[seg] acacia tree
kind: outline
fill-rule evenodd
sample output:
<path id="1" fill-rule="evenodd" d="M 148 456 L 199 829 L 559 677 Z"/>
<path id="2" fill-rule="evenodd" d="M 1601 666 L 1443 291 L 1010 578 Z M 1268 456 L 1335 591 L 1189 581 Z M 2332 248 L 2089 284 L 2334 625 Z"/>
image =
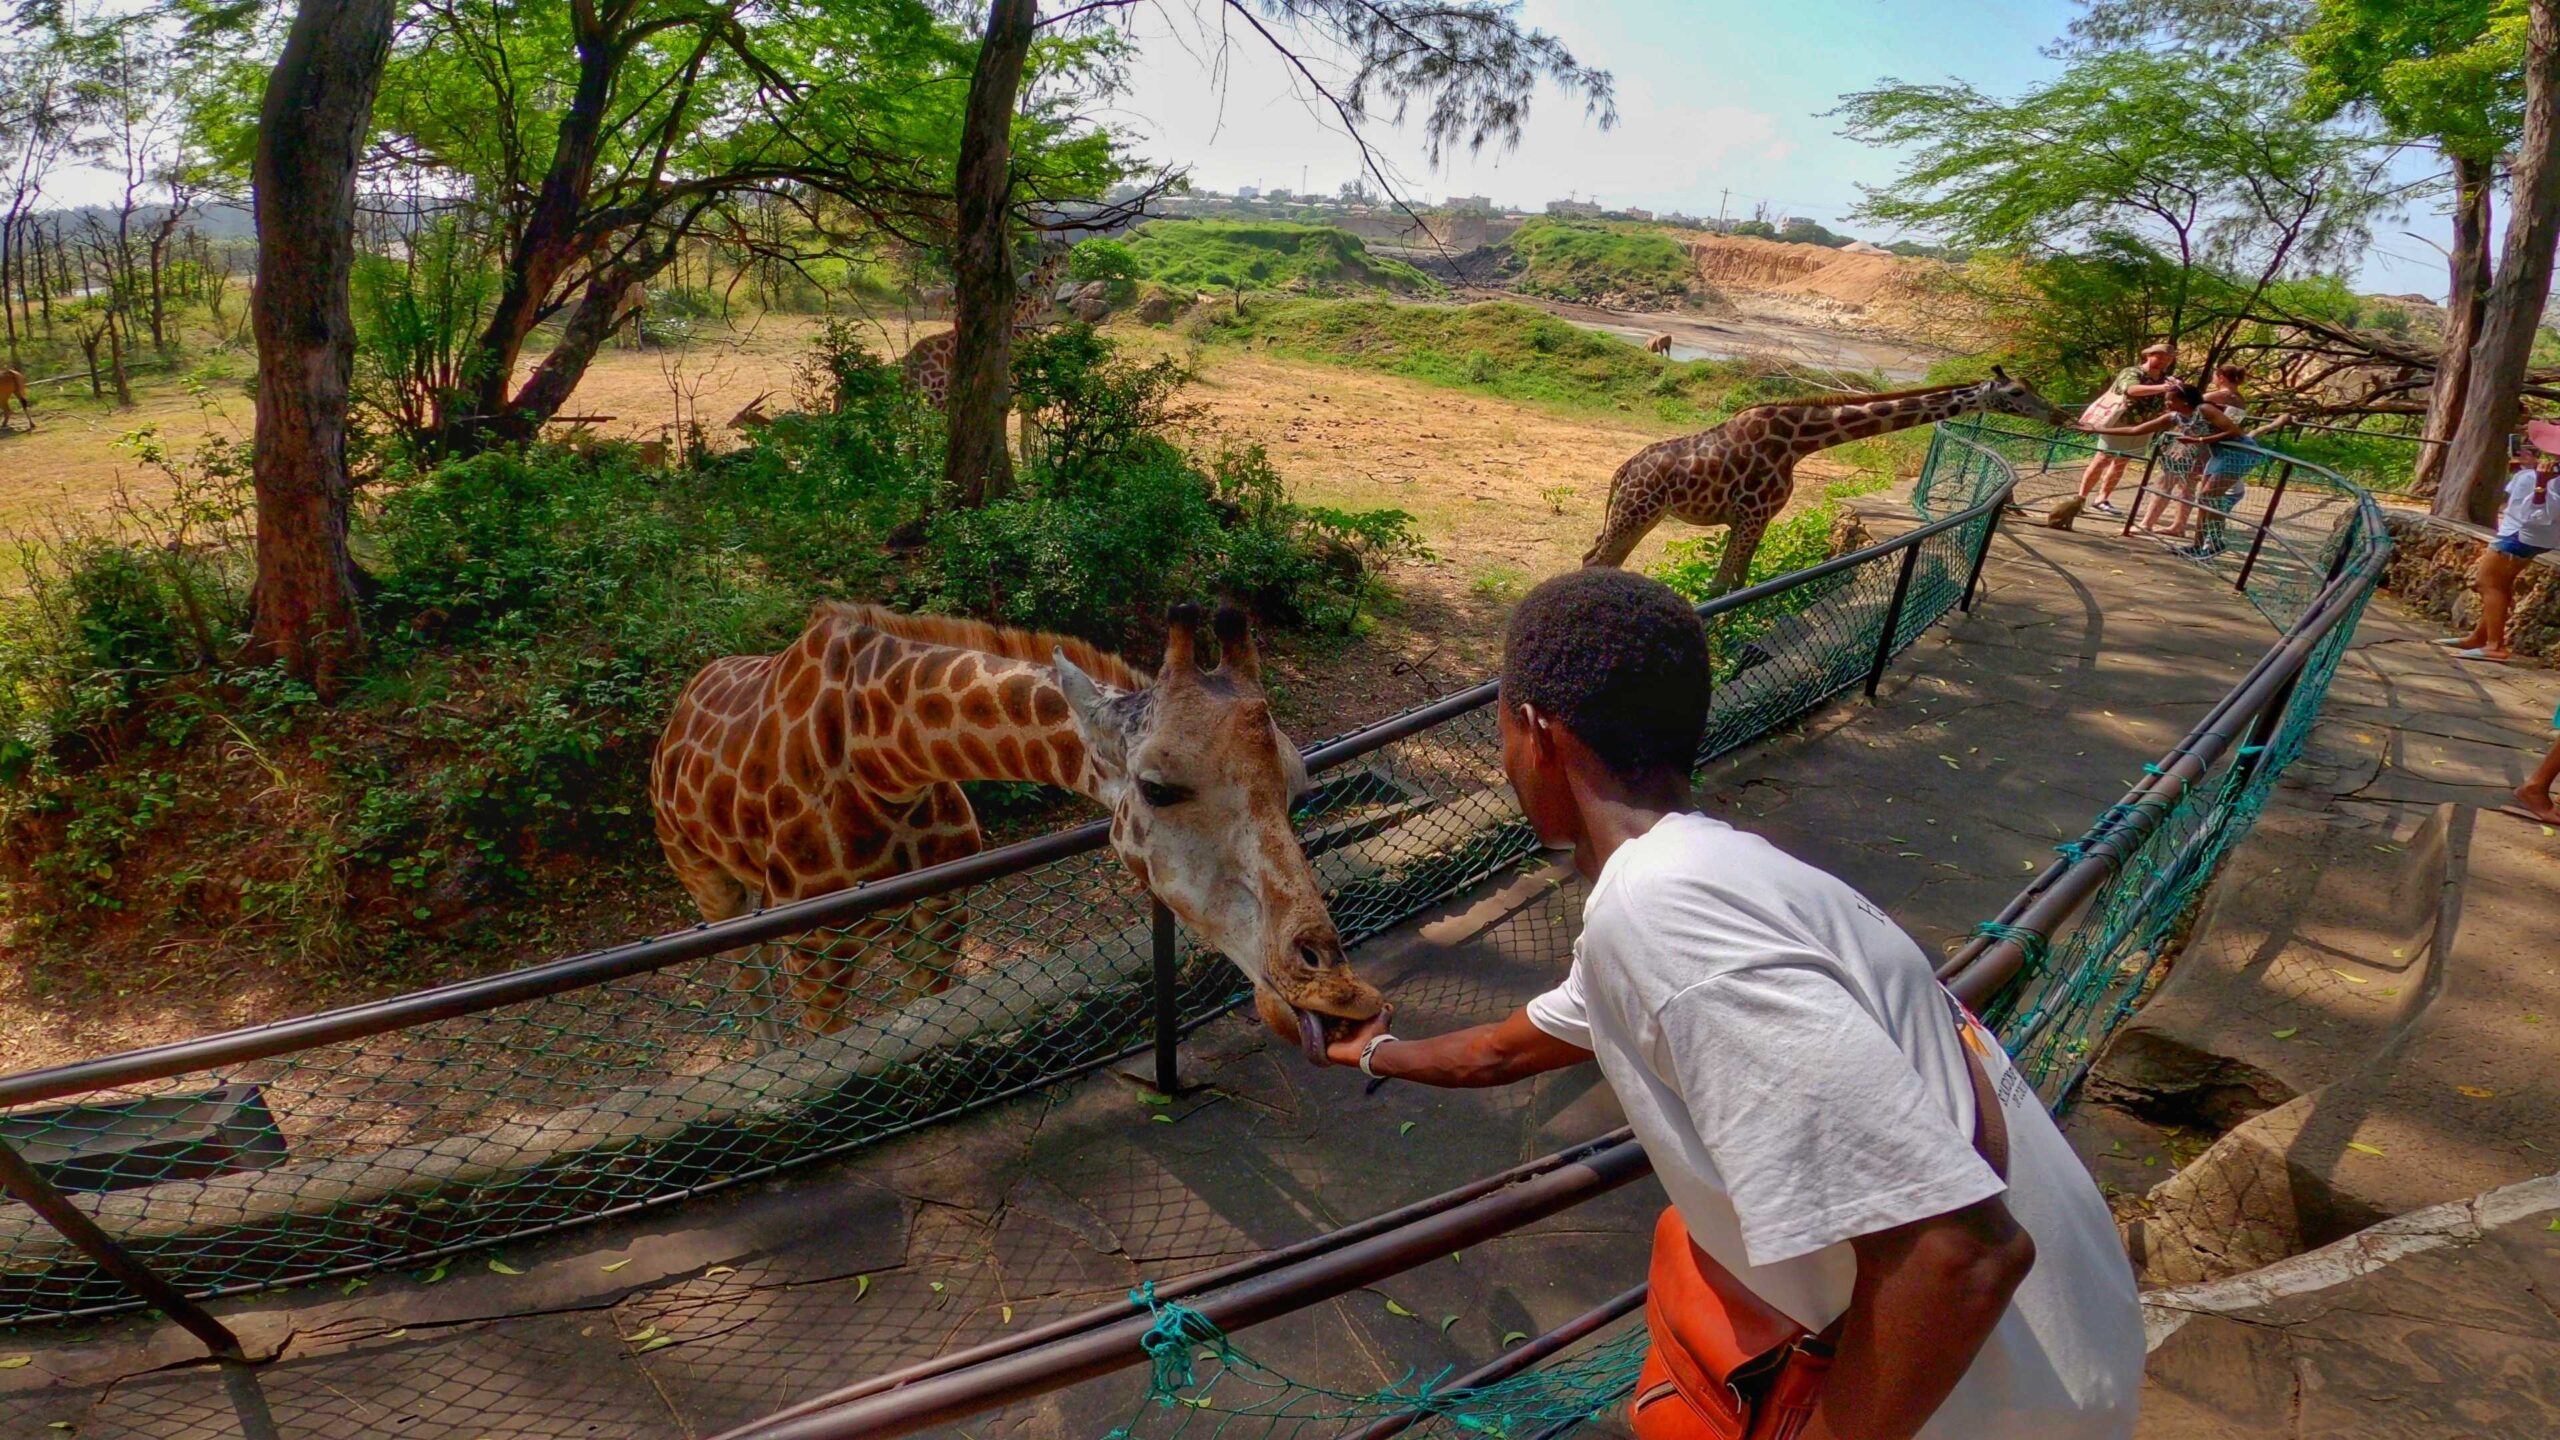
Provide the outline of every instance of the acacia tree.
<path id="1" fill-rule="evenodd" d="M 392 0 L 300 0 L 260 108 L 253 176 L 259 255 L 252 313 L 258 356 L 258 393 L 254 434 L 255 576 L 252 591 L 252 655 L 276 663 L 326 696 L 336 693 L 363 644 L 347 537 L 346 418 L 355 337 L 349 306 L 356 177 L 393 24 Z"/>
<path id="2" fill-rule="evenodd" d="M 741 209 L 758 200 L 787 204 L 814 224 L 824 208 L 901 226 L 945 195 L 956 119 L 950 89 L 931 83 L 966 63 L 966 43 L 918 0 L 536 0 L 430 0 L 418 6 L 385 83 L 378 159 L 480 217 L 499 284 L 462 358 L 462 383 L 439 404 L 434 433 L 450 452 L 531 437 L 571 394 L 601 344 L 629 311 L 629 296 L 669 264 L 688 237 L 707 230 L 745 238 Z M 548 322 L 558 334 L 539 366 L 518 376 L 529 341 Z"/>
<path id="3" fill-rule="evenodd" d="M 2505 442 L 2521 419 L 2521 390 L 2552 283 L 2555 246 L 2560 246 L 2560 0 L 2527 0 L 2522 127 L 2513 161 L 2510 216 L 2499 260 L 2488 285 L 2435 507 L 2436 512 L 2486 523 L 2495 519 L 2505 465 Z"/>
<path id="4" fill-rule="evenodd" d="M 1399 124 L 1419 106 L 1428 157 L 1435 165 L 1449 147 L 1516 144 L 1541 79 L 1583 97 L 1587 111 L 1605 125 L 1614 121 L 1610 75 L 1584 66 L 1553 36 L 1520 26 L 1511 6 L 1494 0 L 1194 0 L 1195 14 L 1257 41 L 1330 107 L 1356 139 L 1374 113 Z M 1079 0 L 1042 19 L 1037 0 L 989 0 L 972 77 L 954 191 L 955 350 L 949 395 L 945 493 L 962 505 L 981 504 L 1010 488 L 1010 463 L 1004 442 L 1015 288 L 1008 230 L 1026 187 L 1038 201 L 1014 157 L 1015 104 L 1035 32 L 1045 24 L 1082 29 L 1108 25 L 1139 0 Z M 1363 144 L 1366 167 L 1384 189 L 1393 185 Z M 1334 61 L 1348 62 L 1338 79 L 1331 73 Z"/>
<path id="5" fill-rule="evenodd" d="M 2373 160 L 2350 134 L 2302 122 L 2293 74 L 2262 56 L 2226 57 L 2187 51 L 2116 50 L 2081 56 L 2053 81 L 2006 101 L 1962 83 L 1923 85 L 1894 82 L 1845 96 L 1837 112 L 1851 138 L 1912 151 L 1894 183 L 1867 188 L 1857 218 L 1921 230 L 1963 248 L 2009 252 L 2028 260 L 2074 253 L 2158 258 L 2124 270 L 2136 279 L 2156 273 L 2169 289 L 2159 302 L 2165 337 L 2207 334 L 2207 362 L 2231 343 L 2242 315 L 2278 279 L 2350 249 L 2380 202 Z"/>
<path id="6" fill-rule="evenodd" d="M 2515 142 L 2523 125 L 2523 41 L 2520 15 L 2511 23 L 2493 24 L 2493 0 L 2320 0 L 2294 44 L 2308 66 L 2307 103 L 2316 116 L 2352 111 L 2372 115 L 2387 138 L 2412 140 L 2435 147 L 2448 165 L 2448 207 L 2454 241 L 2447 254 L 2449 283 L 2444 337 L 2433 367 L 2423 438 L 2415 464 L 2419 491 L 2439 493 L 2450 514 L 2467 510 L 2470 498 L 2462 486 L 2447 496 L 2438 488 L 2447 454 L 2465 408 L 2473 351 L 2482 329 L 2490 287 L 2491 196 L 2499 160 Z"/>

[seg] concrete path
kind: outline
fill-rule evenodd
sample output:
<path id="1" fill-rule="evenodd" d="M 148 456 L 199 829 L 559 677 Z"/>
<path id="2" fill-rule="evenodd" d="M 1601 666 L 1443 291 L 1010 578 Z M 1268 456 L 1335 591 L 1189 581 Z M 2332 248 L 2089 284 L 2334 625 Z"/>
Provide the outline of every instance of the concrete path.
<path id="1" fill-rule="evenodd" d="M 435 1283 L 405 1274 L 221 1305 L 263 1356 L 256 1387 L 287 1440 L 351 1437 L 697 1437 L 830 1387 L 1122 1295 L 1136 1282 L 1206 1268 L 1418 1198 L 1612 1127 L 1620 1118 L 1595 1073 L 1566 1073 L 1505 1091 L 1443 1093 L 1396 1085 L 1363 1100 L 1356 1075 L 1320 1071 L 1233 1018 L 1206 1027 L 1184 1051 L 1185 1074 L 1204 1087 L 1164 1107 L 1116 1075 L 1095 1075 L 733 1194 L 506 1249 L 458 1261 Z M 1852 879 L 1936 949 L 1958 944 L 2217 698 L 2271 637 L 2207 577 L 2155 551 L 2111 536 L 2004 531 L 1977 609 L 1924 639 L 1894 670 L 1877 705 L 1852 698 L 1711 771 L 1704 786 L 1713 809 Z M 1542 1331 L 1638 1278 L 1658 1193 L 1649 1182 L 1527 1232 L 1244 1335 L 1250 1353 L 1297 1376 L 1352 1390 L 1482 1361 L 1509 1331 Z M 136 1320 L 0 1336 L 0 1401 L 0 1434 L 195 1440 L 243 1435 L 234 1400 L 181 1334 Z M 1543 873 L 1499 884 L 1362 948 L 1363 970 L 1396 995 L 1408 1028 L 1425 1033 L 1504 1014 L 1562 973 L 1579 897 Z M 1127 1420 L 1139 1387 L 1123 1374 L 971 1424 L 970 1436 L 1094 1437 Z"/>

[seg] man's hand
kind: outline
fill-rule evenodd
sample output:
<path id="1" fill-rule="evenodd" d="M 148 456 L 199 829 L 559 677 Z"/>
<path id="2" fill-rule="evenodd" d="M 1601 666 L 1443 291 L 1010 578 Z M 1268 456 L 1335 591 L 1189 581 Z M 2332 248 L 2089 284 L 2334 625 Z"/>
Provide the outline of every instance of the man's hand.
<path id="1" fill-rule="evenodd" d="M 1364 1021 L 1348 1035 L 1330 1041 L 1326 1047 L 1326 1057 L 1336 1065 L 1356 1067 L 1360 1062 L 1362 1051 L 1372 1038 L 1388 1032 L 1393 1013 L 1393 1006 L 1390 1001 L 1379 1013 Z"/>
<path id="2" fill-rule="evenodd" d="M 1500 1021 L 1423 1039 L 1401 1039 L 1378 1048 L 1370 1065 L 1376 1076 L 1451 1088 L 1471 1088 L 1503 1084 L 1590 1060 L 1592 1053 L 1548 1035 L 1529 1021 L 1524 1008 Z M 1369 1039 L 1387 1032 L 1392 1015 L 1390 1008 L 1326 1047 L 1327 1058 L 1340 1065 L 1357 1066 Z"/>

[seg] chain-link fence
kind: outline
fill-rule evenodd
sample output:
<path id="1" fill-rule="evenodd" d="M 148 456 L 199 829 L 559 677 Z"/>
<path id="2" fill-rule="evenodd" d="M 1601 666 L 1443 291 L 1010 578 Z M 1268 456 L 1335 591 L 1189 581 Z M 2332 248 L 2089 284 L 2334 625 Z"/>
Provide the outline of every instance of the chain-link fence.
<path id="1" fill-rule="evenodd" d="M 20 1203 L 0 1207 L 0 1324 L 133 1308 L 146 1302 L 100 1260 L 113 1247 L 167 1286 L 151 1304 L 402 1266 L 433 1276 L 459 1252 L 681 1198 L 828 1155 L 1132 1054 L 1243 1000 L 1242 978 L 1220 958 L 1182 943 L 1111 857 L 1097 823 L 870 886 L 656 939 L 322 1015 L 0 1079 L 0 1152 Z M 1768 733 L 1863 681 L 1970 594 L 2011 478 L 2007 462 L 1981 443 L 1951 437 L 1939 443 L 1927 491 L 1945 515 L 1888 542 L 1707 604 L 1720 680 L 1702 761 Z M 1314 748 L 1301 830 L 1341 932 L 1354 943 L 1517 863 L 1535 848 L 1502 778 L 1490 682 Z M 816 1036 L 762 1011 L 783 961 L 845 976 L 844 1028 Z"/>

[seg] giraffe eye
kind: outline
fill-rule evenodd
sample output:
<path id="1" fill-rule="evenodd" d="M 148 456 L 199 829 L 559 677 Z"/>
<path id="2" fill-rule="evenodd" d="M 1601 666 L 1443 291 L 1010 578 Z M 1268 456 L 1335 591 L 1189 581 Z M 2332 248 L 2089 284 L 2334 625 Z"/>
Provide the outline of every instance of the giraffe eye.
<path id="1" fill-rule="evenodd" d="M 1191 792 L 1185 788 L 1158 781 L 1141 779 L 1138 783 L 1138 789 L 1141 797 L 1149 807 L 1161 809 L 1180 804 L 1191 797 Z"/>

